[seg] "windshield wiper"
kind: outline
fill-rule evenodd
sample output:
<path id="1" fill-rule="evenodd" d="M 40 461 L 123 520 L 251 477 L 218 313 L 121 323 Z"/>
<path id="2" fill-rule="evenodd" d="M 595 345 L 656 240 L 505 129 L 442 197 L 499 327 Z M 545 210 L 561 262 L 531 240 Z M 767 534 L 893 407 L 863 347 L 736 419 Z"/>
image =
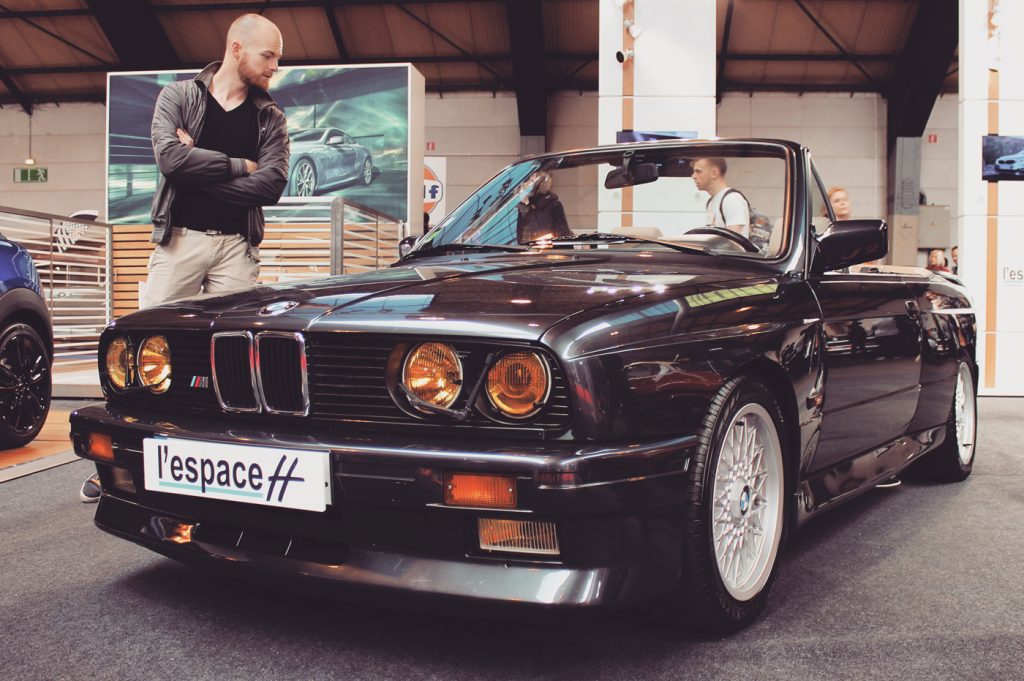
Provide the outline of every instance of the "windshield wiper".
<path id="1" fill-rule="evenodd" d="M 521 252 L 526 249 L 518 246 L 489 244 L 479 244 L 451 242 L 412 251 L 398 261 L 401 262 L 420 257 L 449 254 L 463 252 Z"/>
<path id="2" fill-rule="evenodd" d="M 715 255 L 710 249 L 658 240 L 605 232 L 591 232 L 578 235 L 559 237 L 552 239 L 541 239 L 523 243 L 528 247 L 540 243 L 548 243 L 562 245 L 570 245 L 574 243 L 648 243 L 657 245 L 681 252 L 700 254 Z"/>

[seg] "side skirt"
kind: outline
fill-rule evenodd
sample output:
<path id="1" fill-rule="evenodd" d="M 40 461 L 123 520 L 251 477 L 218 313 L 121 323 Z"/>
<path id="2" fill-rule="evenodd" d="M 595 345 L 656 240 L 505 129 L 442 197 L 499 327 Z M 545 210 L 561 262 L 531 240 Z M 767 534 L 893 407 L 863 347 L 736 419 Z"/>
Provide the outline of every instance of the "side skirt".
<path id="1" fill-rule="evenodd" d="M 946 428 L 944 424 L 904 436 L 823 470 L 812 473 L 802 480 L 797 490 L 797 526 L 803 525 L 806 521 L 822 512 L 858 496 L 898 473 L 916 459 L 941 445 L 945 438 Z"/>

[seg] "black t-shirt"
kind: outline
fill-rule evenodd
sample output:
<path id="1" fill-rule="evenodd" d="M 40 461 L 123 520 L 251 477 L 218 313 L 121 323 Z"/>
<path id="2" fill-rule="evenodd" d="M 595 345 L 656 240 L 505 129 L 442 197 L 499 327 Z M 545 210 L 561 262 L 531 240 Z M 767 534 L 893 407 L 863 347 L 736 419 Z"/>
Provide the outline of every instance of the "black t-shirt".
<path id="1" fill-rule="evenodd" d="M 206 113 L 200 136 L 194 141 L 197 147 L 219 151 L 232 158 L 258 159 L 258 121 L 257 110 L 250 97 L 230 111 L 226 111 L 207 90 L 206 97 Z M 171 209 L 172 225 L 197 229 L 214 229 L 229 233 L 247 234 L 248 207 L 225 202 L 213 197 L 201 188 L 178 184 Z"/>

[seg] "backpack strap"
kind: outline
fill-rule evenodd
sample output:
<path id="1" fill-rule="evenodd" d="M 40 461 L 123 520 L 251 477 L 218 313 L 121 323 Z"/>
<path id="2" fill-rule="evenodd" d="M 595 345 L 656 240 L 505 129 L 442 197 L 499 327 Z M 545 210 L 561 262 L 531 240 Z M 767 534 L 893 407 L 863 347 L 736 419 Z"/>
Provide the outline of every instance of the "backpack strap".
<path id="1" fill-rule="evenodd" d="M 739 194 L 748 205 L 748 212 L 751 211 L 750 204 L 743 193 L 740 190 L 729 187 L 723 195 L 719 205 L 719 210 L 724 227 L 728 227 L 724 214 L 724 200 L 732 193 Z"/>

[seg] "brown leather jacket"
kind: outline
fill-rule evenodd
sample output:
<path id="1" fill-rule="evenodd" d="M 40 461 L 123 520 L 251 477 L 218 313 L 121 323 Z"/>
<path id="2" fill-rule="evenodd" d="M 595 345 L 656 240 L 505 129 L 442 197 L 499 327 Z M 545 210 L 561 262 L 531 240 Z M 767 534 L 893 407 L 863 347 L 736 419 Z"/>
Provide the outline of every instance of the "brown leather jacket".
<path id="1" fill-rule="evenodd" d="M 213 62 L 192 80 L 175 82 L 164 87 L 158 98 L 153 116 L 151 133 L 154 155 L 161 174 L 152 207 L 153 230 L 151 242 L 166 244 L 170 237 L 170 209 L 174 199 L 176 184 L 199 185 L 213 196 L 228 202 L 249 207 L 247 241 L 257 247 L 263 239 L 265 222 L 262 206 L 276 204 L 287 186 L 290 148 L 286 119 L 283 112 L 266 92 L 251 88 L 250 96 L 258 111 L 258 146 L 257 171 L 246 175 L 244 159 L 230 158 L 221 152 L 188 146 L 180 142 L 175 131 L 179 128 L 189 133 L 193 139 L 199 139 L 205 117 L 207 89 L 221 62 Z"/>

